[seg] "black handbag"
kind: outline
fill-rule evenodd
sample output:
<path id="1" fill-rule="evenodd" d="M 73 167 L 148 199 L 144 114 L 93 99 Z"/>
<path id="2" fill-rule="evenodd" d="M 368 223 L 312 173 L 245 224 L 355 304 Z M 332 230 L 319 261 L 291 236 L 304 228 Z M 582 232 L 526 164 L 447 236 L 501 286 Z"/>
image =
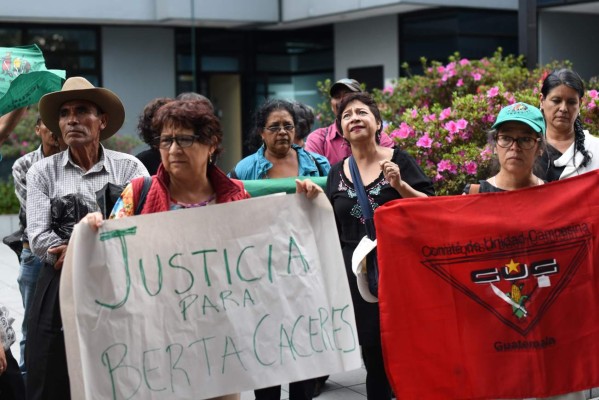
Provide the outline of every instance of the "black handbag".
<path id="1" fill-rule="evenodd" d="M 98 205 L 105 220 L 108 219 L 116 203 L 120 197 L 125 187 L 126 186 L 117 185 L 109 182 L 96 192 L 96 200 Z M 145 176 L 140 195 L 139 203 L 136 207 L 134 215 L 139 215 L 144 206 L 147 194 L 151 186 L 152 178 L 148 176 Z"/>
<path id="2" fill-rule="evenodd" d="M 104 219 L 108 219 L 113 209 L 115 204 L 118 200 L 125 186 L 117 185 L 109 182 L 96 192 L 96 200 Z"/>
<path id="3" fill-rule="evenodd" d="M 348 161 L 351 175 L 355 191 L 356 191 L 358 202 L 362 211 L 364 218 L 366 233 L 369 239 L 374 241 L 376 238 L 376 232 L 374 224 L 373 215 L 374 215 L 372 207 L 366 193 L 357 165 L 353 156 L 350 156 Z M 368 287 L 371 294 L 378 298 L 378 291 L 379 273 L 376 247 L 366 257 Z"/>
<path id="4" fill-rule="evenodd" d="M 68 241 L 72 233 L 75 224 L 77 224 L 83 217 L 89 213 L 89 210 L 80 194 L 69 194 L 61 197 L 52 199 L 50 208 L 51 214 L 51 221 L 50 225 L 52 230 L 62 239 Z"/>

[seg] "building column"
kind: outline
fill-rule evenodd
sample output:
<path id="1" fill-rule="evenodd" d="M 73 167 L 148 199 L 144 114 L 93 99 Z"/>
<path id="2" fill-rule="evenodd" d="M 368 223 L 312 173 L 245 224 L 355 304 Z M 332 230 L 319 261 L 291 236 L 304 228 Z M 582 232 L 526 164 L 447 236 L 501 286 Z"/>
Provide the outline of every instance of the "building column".
<path id="1" fill-rule="evenodd" d="M 538 33 L 537 10 L 537 0 L 519 0 L 518 17 L 519 53 L 525 56 L 527 68 L 532 69 L 536 67 L 538 63 Z"/>

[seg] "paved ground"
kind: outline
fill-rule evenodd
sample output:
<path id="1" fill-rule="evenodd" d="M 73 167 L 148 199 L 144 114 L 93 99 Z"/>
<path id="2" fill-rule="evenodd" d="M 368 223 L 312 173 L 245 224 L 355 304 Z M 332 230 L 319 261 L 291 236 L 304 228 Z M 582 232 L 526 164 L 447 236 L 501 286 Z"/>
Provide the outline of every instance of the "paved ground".
<path id="1" fill-rule="evenodd" d="M 18 273 L 18 261 L 16 255 L 9 247 L 0 242 L 0 304 L 8 308 L 10 314 L 15 320 L 13 327 L 17 333 L 17 342 L 10 348 L 16 360 L 20 360 L 20 351 L 18 343 L 21 337 L 21 326 L 23 319 L 23 312 L 22 301 L 18 287 L 17 281 Z"/>
<path id="2" fill-rule="evenodd" d="M 17 283 L 18 271 L 18 262 L 15 254 L 5 245 L 0 242 L 0 303 L 8 308 L 11 314 L 15 319 L 13 326 L 17 334 L 17 341 L 10 349 L 17 360 L 20 360 L 20 351 L 18 343 L 21 337 L 21 326 L 23 318 L 23 310 L 21 298 Z M 362 368 L 354 371 L 338 374 L 331 376 L 324 387 L 323 392 L 318 398 L 320 400 L 363 400 L 366 398 L 365 393 L 365 370 Z M 244 392 L 241 397 L 242 400 L 254 400 L 253 392 Z M 288 399 L 287 387 L 283 386 L 281 399 Z"/>

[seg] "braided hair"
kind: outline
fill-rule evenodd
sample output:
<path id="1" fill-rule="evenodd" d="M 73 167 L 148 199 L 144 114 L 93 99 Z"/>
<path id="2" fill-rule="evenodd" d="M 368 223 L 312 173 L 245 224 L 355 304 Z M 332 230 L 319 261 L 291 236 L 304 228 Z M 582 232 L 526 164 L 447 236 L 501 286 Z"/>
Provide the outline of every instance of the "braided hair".
<path id="1" fill-rule="evenodd" d="M 552 71 L 544 80 L 541 88 L 541 92 L 546 99 L 550 91 L 561 85 L 565 85 L 577 92 L 580 100 L 584 96 L 585 90 L 584 84 L 582 78 L 575 72 L 569 69 L 564 68 L 562 69 Z M 577 116 L 574 123 L 574 131 L 575 135 L 574 142 L 574 153 L 579 152 L 582 154 L 583 158 L 580 167 L 585 168 L 590 161 L 592 157 L 591 153 L 585 148 L 584 144 L 585 138 L 583 126 L 579 116 Z"/>
<path id="2" fill-rule="evenodd" d="M 583 159 L 580 166 L 582 167 L 586 167 L 592 158 L 592 154 L 585 148 L 584 144 L 585 140 L 585 136 L 582 124 L 579 116 L 578 115 L 574 123 L 575 141 L 575 148 L 574 146 L 575 154 L 577 150 L 583 155 Z"/>

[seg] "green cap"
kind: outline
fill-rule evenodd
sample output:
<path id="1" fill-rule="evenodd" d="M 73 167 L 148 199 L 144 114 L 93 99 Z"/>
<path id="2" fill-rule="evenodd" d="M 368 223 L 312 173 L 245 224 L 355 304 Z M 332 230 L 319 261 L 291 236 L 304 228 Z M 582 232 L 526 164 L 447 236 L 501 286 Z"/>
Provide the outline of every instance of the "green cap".
<path id="1" fill-rule="evenodd" d="M 494 124 L 493 124 L 492 128 L 496 128 L 505 122 L 514 121 L 523 123 L 529 126 L 537 133 L 541 136 L 545 135 L 545 121 L 542 113 L 538 108 L 526 103 L 521 102 L 517 102 L 501 109 Z"/>

